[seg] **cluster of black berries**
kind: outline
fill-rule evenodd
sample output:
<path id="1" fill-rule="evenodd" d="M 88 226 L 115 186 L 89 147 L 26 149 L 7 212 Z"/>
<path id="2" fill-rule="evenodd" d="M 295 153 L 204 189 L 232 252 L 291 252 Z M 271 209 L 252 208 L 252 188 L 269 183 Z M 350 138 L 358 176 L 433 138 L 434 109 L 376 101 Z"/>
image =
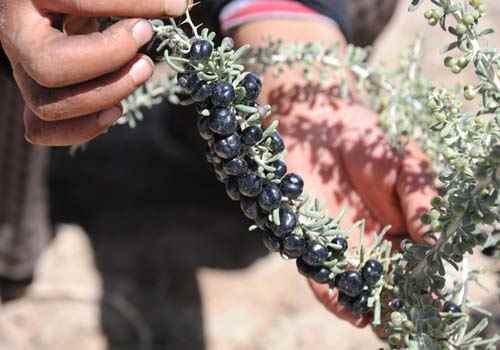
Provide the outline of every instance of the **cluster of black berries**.
<path id="1" fill-rule="evenodd" d="M 341 303 L 351 308 L 354 314 L 365 314 L 369 312 L 368 299 L 371 294 L 370 288 L 379 281 L 383 273 L 383 265 L 375 260 L 368 260 L 360 271 L 347 271 L 335 276 L 327 266 L 328 262 L 343 260 L 348 246 L 347 242 L 342 236 L 334 237 L 328 245 L 308 238 L 296 233 L 298 218 L 296 210 L 290 205 L 302 195 L 304 183 L 301 177 L 292 173 L 287 173 L 287 165 L 281 160 L 276 160 L 268 165 L 267 169 L 274 169 L 263 176 L 258 170 L 259 166 L 252 154 L 252 147 L 264 143 L 272 155 L 278 155 L 286 149 L 283 140 L 277 131 L 266 136 L 260 125 L 247 125 L 238 121 L 235 104 L 254 106 L 262 88 L 261 80 L 252 73 L 246 75 L 239 85 L 245 92 L 242 97 L 237 96 L 235 89 L 229 81 L 204 81 L 193 68 L 186 71 L 177 75 L 178 83 L 197 104 L 200 115 L 198 129 L 201 136 L 208 144 L 206 156 L 208 162 L 212 165 L 218 180 L 225 184 L 227 194 L 233 201 L 240 201 L 241 208 L 246 217 L 253 220 L 261 230 L 264 244 L 270 251 L 278 252 L 291 259 L 296 259 L 297 267 L 302 274 L 320 283 L 328 284 L 339 289 L 339 298 Z M 188 57 L 193 66 L 210 58 L 213 52 L 213 46 L 209 41 L 198 39 L 193 42 Z M 211 113 L 207 116 L 202 112 L 207 110 Z M 269 220 L 273 216 L 279 219 Z"/>

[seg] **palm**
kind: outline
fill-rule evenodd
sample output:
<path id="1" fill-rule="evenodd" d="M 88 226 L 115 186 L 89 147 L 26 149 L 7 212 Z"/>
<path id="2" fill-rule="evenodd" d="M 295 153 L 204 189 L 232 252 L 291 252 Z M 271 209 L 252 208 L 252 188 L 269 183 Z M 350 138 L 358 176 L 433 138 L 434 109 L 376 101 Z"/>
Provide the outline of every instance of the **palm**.
<path id="1" fill-rule="evenodd" d="M 425 156 L 415 144 L 411 143 L 407 146 L 403 156 L 395 152 L 386 141 L 383 133 L 377 124 L 377 115 L 360 106 L 348 105 L 332 111 L 328 108 L 316 116 L 306 116 L 299 113 L 284 122 L 283 131 L 287 140 L 290 152 L 287 160 L 291 169 L 303 175 L 307 184 L 307 191 L 322 200 L 333 215 L 344 207 L 348 209 L 342 224 L 347 228 L 362 218 L 365 222 L 367 239 L 386 225 L 391 225 L 390 239 L 397 241 L 407 233 L 415 240 L 421 240 L 424 229 L 420 222 L 420 216 L 427 210 L 434 191 L 431 185 L 433 179 L 428 161 Z M 352 314 L 336 303 L 336 297 L 329 294 L 328 286 L 309 282 L 315 294 L 325 306 L 340 317 L 347 319 L 358 325 L 366 325 L 366 319 L 353 319 Z M 358 242 L 355 238 L 350 242 Z"/>

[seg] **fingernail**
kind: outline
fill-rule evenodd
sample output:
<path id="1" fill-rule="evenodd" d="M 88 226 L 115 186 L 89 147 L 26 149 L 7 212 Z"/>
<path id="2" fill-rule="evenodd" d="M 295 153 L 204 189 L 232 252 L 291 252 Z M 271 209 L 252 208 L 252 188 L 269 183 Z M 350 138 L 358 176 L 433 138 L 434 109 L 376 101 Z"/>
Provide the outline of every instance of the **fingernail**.
<path id="1" fill-rule="evenodd" d="M 123 111 L 121 107 L 122 106 L 116 106 L 107 110 L 100 112 L 97 119 L 98 120 L 98 124 L 102 127 L 109 127 L 117 121 L 122 115 Z"/>
<path id="2" fill-rule="evenodd" d="M 151 60 L 147 57 L 143 56 L 138 61 L 134 63 L 130 70 L 130 74 L 136 85 L 140 85 L 150 78 L 152 76 L 154 69 L 154 65 Z"/>
<path id="3" fill-rule="evenodd" d="M 148 21 L 144 20 L 139 20 L 134 26 L 132 30 L 132 34 L 134 38 L 139 46 L 143 46 L 144 45 L 152 39 L 153 35 L 153 31 L 152 27 Z"/>

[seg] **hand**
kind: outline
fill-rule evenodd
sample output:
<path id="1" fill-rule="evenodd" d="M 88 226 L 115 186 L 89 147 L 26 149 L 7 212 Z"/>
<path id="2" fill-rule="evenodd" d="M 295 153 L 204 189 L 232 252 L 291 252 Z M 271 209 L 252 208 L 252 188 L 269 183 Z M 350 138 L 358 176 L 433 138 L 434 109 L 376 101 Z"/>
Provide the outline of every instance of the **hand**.
<path id="1" fill-rule="evenodd" d="M 154 65 L 148 57 L 138 54 L 139 49 L 152 38 L 153 32 L 148 22 L 140 19 L 127 19 L 120 21 L 101 33 L 94 30 L 88 30 L 95 22 L 90 18 L 98 16 L 147 17 L 175 16 L 183 14 L 188 6 L 188 0 L 34 0 L 0 0 L 0 40 L 12 64 L 14 75 L 26 103 L 24 117 L 27 140 L 33 143 L 48 145 L 67 145 L 83 143 L 106 131 L 121 115 L 120 101 L 153 75 Z M 76 34 L 60 30 L 57 24 L 63 22 L 67 15 L 71 15 L 73 28 L 78 27 Z"/>
<path id="2" fill-rule="evenodd" d="M 378 116 L 369 110 L 359 105 L 339 102 L 334 105 L 317 101 L 314 108 L 308 108 L 307 112 L 299 105 L 294 108 L 292 114 L 282 119 L 283 132 L 290 151 L 287 161 L 291 170 L 302 174 L 308 187 L 306 190 L 322 200 L 334 216 L 343 206 L 348 210 L 343 226 L 347 228 L 359 219 L 366 219 L 366 241 L 386 225 L 392 225 L 387 238 L 393 241 L 393 245 L 397 250 L 401 239 L 408 236 L 415 241 L 422 241 L 426 229 L 420 222 L 421 215 L 429 209 L 431 198 L 436 194 L 432 186 L 433 178 L 429 161 L 416 144 L 411 142 L 407 146 L 403 155 L 397 154 L 386 141 L 383 131 L 378 127 Z M 337 292 L 330 295 L 328 285 L 322 285 L 308 281 L 316 297 L 331 312 L 359 327 L 367 325 L 370 321 L 368 317 L 353 317 L 351 312 L 337 302 Z M 351 245 L 355 245 L 358 239 L 354 237 L 350 241 Z"/>

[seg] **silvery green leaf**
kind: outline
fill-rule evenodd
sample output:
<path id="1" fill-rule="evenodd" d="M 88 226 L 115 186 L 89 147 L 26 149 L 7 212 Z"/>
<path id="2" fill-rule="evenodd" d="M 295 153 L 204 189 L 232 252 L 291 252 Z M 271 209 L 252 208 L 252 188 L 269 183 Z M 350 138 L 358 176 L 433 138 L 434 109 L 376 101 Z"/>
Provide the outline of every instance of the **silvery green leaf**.
<path id="1" fill-rule="evenodd" d="M 458 42 L 454 42 L 447 45 L 440 51 L 442 55 L 443 54 L 446 53 L 458 47 Z"/>

